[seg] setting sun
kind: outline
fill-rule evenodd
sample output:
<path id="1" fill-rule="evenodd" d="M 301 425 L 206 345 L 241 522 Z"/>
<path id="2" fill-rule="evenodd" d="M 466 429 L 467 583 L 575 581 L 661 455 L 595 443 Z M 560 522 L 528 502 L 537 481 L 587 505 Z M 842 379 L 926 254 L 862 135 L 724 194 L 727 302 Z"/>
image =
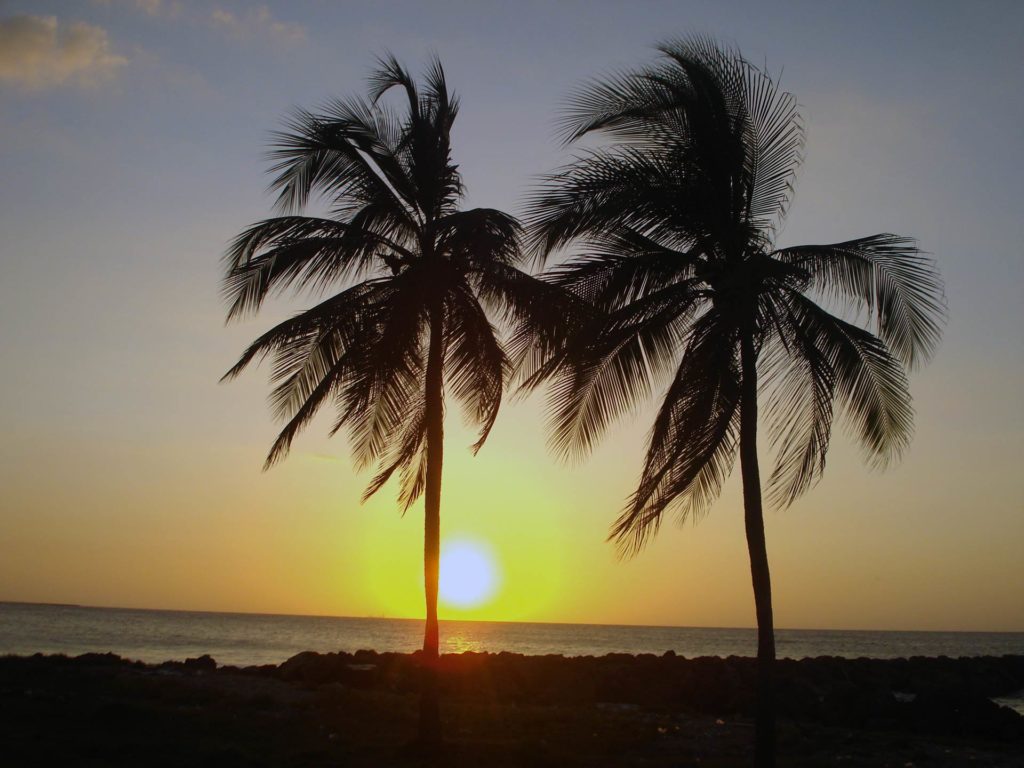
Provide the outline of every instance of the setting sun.
<path id="1" fill-rule="evenodd" d="M 468 540 L 448 541 L 443 545 L 440 556 L 440 574 L 439 591 L 440 597 L 445 603 L 461 608 L 469 608 L 481 605 L 493 597 L 498 585 L 497 571 L 493 556 L 484 545 Z"/>

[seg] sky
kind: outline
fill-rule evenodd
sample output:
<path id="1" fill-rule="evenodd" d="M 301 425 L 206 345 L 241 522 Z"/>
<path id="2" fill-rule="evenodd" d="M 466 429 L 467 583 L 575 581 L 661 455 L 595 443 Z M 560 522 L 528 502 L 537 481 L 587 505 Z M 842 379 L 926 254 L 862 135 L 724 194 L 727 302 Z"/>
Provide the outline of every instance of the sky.
<path id="1" fill-rule="evenodd" d="M 1024 5 L 1014 2 L 787 3 L 663 2 L 192 2 L 188 0 L 0 1 L 0 600 L 160 608 L 354 616 L 422 617 L 422 505 L 400 516 L 392 486 L 360 505 L 370 474 L 354 472 L 344 436 L 328 439 L 329 413 L 306 429 L 287 460 L 266 473 L 260 467 L 277 430 L 266 405 L 267 369 L 258 369 L 225 386 L 217 381 L 252 337 L 303 305 L 301 300 L 273 302 L 257 318 L 226 326 L 219 291 L 221 254 L 234 234 L 272 212 L 264 152 L 290 110 L 363 91 L 375 57 L 391 50 L 415 72 L 436 52 L 463 103 L 452 142 L 467 188 L 465 204 L 519 212 L 535 179 L 569 157 L 554 136 L 559 104 L 585 79 L 652 61 L 654 43 L 700 32 L 736 46 L 797 96 L 807 128 L 806 158 L 779 245 L 837 241 L 884 231 L 914 236 L 935 259 L 946 281 L 949 321 L 937 357 L 910 379 L 916 408 L 916 438 L 901 463 L 883 473 L 866 468 L 856 445 L 838 430 L 823 481 L 790 508 L 765 513 L 777 627 L 1024 631 L 1024 412 L 1019 393 L 1024 382 L 1024 141 Z M 506 403 L 488 443 L 475 459 L 457 417 L 448 420 L 441 537 L 486 551 L 497 577 L 491 599 L 473 608 L 442 602 L 442 618 L 739 627 L 755 624 L 738 476 L 699 523 L 667 526 L 636 558 L 622 562 L 604 538 L 638 477 L 651 408 L 640 409 L 613 429 L 587 462 L 563 465 L 546 449 L 543 398 Z"/>

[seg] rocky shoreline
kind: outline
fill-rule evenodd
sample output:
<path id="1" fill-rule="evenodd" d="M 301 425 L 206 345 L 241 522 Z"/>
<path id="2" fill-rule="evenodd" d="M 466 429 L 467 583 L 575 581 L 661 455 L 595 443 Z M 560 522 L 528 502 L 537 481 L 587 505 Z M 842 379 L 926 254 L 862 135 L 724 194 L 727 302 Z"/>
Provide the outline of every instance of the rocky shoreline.
<path id="1" fill-rule="evenodd" d="M 332 654 L 301 653 L 279 665 L 244 667 L 219 666 L 210 656 L 153 666 L 109 655 L 0 657 L 0 738 L 13 764 L 137 765 L 415 765 L 424 764 L 405 745 L 414 731 L 419 655 L 364 651 Z M 450 747 L 441 764 L 450 766 L 505 765 L 745 765 L 751 732 L 755 663 L 746 657 L 685 659 L 670 652 L 662 656 L 615 654 L 598 657 L 526 656 L 507 653 L 467 653 L 442 657 L 443 707 Z M 963 765 L 1024 766 L 1024 716 L 991 700 L 1024 690 L 1024 656 L 964 658 L 857 659 L 823 658 L 779 661 L 780 765 Z"/>

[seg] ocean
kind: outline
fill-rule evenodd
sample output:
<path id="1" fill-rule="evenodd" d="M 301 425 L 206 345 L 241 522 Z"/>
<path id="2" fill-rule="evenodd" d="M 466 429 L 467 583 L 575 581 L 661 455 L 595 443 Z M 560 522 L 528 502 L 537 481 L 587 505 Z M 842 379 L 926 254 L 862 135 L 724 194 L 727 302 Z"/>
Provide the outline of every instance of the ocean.
<path id="1" fill-rule="evenodd" d="M 279 664 L 300 651 L 352 651 L 365 650 L 411 652 L 421 645 L 423 624 L 421 620 L 247 614 L 104 608 L 0 602 L 0 654 L 28 655 L 36 653 L 76 655 L 88 652 L 112 652 L 125 658 L 154 663 L 209 654 L 221 664 L 238 665 Z M 669 650 L 683 656 L 753 656 L 756 652 L 756 630 L 739 628 L 706 628 L 461 621 L 441 621 L 441 652 L 504 651 L 525 654 L 601 655 L 614 652 L 661 654 Z M 798 658 L 822 656 L 889 658 L 916 656 L 970 656 L 1024 654 L 1024 633 L 889 631 L 782 629 L 775 631 L 779 657 Z"/>

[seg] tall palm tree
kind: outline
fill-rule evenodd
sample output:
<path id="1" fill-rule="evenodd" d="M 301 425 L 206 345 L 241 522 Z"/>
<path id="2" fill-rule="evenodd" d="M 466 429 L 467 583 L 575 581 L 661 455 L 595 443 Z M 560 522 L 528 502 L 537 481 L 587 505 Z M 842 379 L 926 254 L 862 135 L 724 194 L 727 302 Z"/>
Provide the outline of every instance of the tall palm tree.
<path id="1" fill-rule="evenodd" d="M 759 391 L 764 395 L 766 424 L 777 457 L 766 487 L 770 500 L 787 506 L 822 475 L 837 401 L 873 464 L 883 465 L 900 454 L 912 436 L 912 409 L 905 370 L 928 358 L 939 338 L 944 311 L 943 286 L 932 264 L 907 237 L 879 234 L 832 244 L 775 248 L 775 228 L 786 212 L 804 141 L 794 98 L 738 54 L 702 37 L 662 44 L 657 64 L 586 86 L 574 96 L 564 124 L 567 143 L 591 136 L 610 137 L 610 144 L 584 150 L 545 181 L 532 199 L 528 220 L 533 246 L 541 258 L 572 244 L 581 251 L 549 273 L 549 279 L 590 303 L 600 314 L 537 346 L 526 332 L 518 335 L 528 389 L 553 379 L 551 417 L 554 446 L 567 456 L 583 453 L 596 442 L 609 422 L 657 391 L 665 394 L 653 425 L 639 484 L 610 532 L 624 553 L 634 553 L 657 531 L 667 511 L 683 519 L 700 517 L 716 498 L 739 453 L 746 528 L 758 627 L 757 765 L 774 764 L 774 631 L 757 446 Z"/>
<path id="2" fill-rule="evenodd" d="M 267 331 L 250 345 L 224 379 L 234 378 L 252 362 L 272 357 L 272 410 L 285 424 L 266 458 L 266 468 L 285 456 L 297 432 L 329 401 L 338 412 L 331 434 L 346 427 L 358 466 L 378 465 L 364 496 L 365 501 L 397 472 L 401 478 L 400 503 L 404 512 L 423 494 L 425 514 L 424 560 L 426 615 L 423 648 L 425 674 L 420 716 L 420 739 L 435 746 L 441 738 L 437 696 L 439 543 L 445 393 L 459 402 L 480 433 L 473 452 L 483 446 L 497 415 L 510 365 L 487 311 L 522 321 L 551 305 L 540 299 L 554 290 L 518 270 L 520 226 L 511 216 L 494 209 L 459 210 L 464 185 L 451 156 L 450 134 L 459 101 L 449 92 L 440 62 L 432 62 L 421 85 L 390 55 L 370 78 L 368 97 L 331 101 L 320 114 L 299 110 L 275 137 L 271 169 L 279 216 L 262 221 L 241 232 L 226 252 L 223 291 L 229 305 L 228 320 L 256 312 L 268 295 L 294 290 L 330 296 Z M 313 198 L 324 205 L 324 216 L 302 215 Z M 392 89 L 400 89 L 400 111 L 381 98 Z"/>

